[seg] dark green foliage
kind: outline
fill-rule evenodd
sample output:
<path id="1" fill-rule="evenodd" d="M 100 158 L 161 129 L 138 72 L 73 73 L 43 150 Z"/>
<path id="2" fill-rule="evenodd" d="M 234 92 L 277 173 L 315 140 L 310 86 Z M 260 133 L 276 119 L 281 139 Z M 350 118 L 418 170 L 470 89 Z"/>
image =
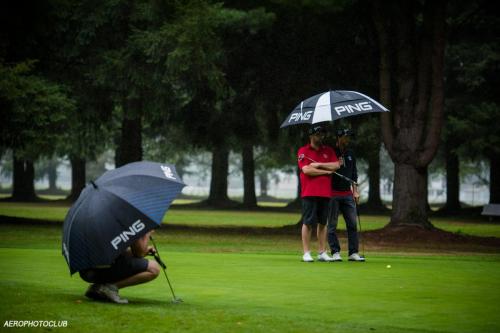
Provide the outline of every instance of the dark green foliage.
<path id="1" fill-rule="evenodd" d="M 49 155 L 55 151 L 55 144 L 67 128 L 67 119 L 70 118 L 75 109 L 74 101 L 67 96 L 67 92 L 64 87 L 39 76 L 32 74 L 33 62 L 23 62 L 10 67 L 0 62 L 0 117 L 2 121 L 0 147 L 14 149 L 17 157 L 24 157 L 34 159 L 43 154 Z"/>

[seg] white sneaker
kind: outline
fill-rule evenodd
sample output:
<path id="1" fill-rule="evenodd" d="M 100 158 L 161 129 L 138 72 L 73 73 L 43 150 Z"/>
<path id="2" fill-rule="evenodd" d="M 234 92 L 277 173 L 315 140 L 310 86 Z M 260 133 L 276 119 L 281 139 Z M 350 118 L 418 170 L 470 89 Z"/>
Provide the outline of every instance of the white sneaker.
<path id="1" fill-rule="evenodd" d="M 317 257 L 318 261 L 323 262 L 329 262 L 333 261 L 333 258 L 329 256 L 326 252 L 327 251 L 322 251 Z"/>
<path id="2" fill-rule="evenodd" d="M 304 262 L 314 262 L 314 260 L 311 255 L 310 252 L 305 252 L 307 253 L 304 253 L 302 260 Z"/>
<path id="3" fill-rule="evenodd" d="M 360 256 L 358 253 L 354 253 L 352 254 L 348 257 L 349 262 L 350 261 L 363 262 L 365 261 L 365 258 Z"/>
<path id="4" fill-rule="evenodd" d="M 332 260 L 331 261 L 335 262 L 339 262 L 343 260 L 342 259 L 339 252 L 335 252 L 332 256 Z"/>
<path id="5" fill-rule="evenodd" d="M 115 285 L 111 284 L 104 284 L 99 286 L 98 292 L 108 300 L 115 303 L 122 304 L 127 304 L 129 300 L 121 298 L 118 293 L 118 289 Z"/>

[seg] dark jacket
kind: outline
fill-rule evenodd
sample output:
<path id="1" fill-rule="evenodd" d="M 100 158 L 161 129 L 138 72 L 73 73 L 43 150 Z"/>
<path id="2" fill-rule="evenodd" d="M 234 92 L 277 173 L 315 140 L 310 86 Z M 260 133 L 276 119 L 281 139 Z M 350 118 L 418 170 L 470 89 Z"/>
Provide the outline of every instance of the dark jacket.
<path id="1" fill-rule="evenodd" d="M 338 158 L 343 157 L 345 163 L 336 172 L 343 175 L 348 178 L 352 179 L 353 181 L 357 182 L 358 177 L 357 173 L 356 160 L 353 151 L 350 149 L 345 150 L 342 154 L 339 148 L 335 147 L 335 152 Z M 334 174 L 332 176 L 332 186 L 333 190 L 338 191 L 347 191 L 351 190 L 351 184 L 347 181 Z"/>

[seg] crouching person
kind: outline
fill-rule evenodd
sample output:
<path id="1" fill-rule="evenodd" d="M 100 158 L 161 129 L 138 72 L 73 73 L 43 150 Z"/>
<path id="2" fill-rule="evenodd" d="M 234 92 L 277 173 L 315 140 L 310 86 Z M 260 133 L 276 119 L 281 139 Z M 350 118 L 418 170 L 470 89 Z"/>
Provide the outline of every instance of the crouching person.
<path id="1" fill-rule="evenodd" d="M 117 257 L 111 266 L 97 267 L 80 271 L 79 273 L 82 279 L 91 284 L 85 294 L 86 297 L 96 300 L 107 301 L 122 304 L 128 303 L 128 300 L 120 297 L 118 291 L 123 288 L 148 282 L 156 278 L 160 272 L 160 267 L 156 261 L 145 259 L 146 255 L 154 253 L 154 248 L 148 245 L 150 236 L 153 231 L 150 231 L 136 241 L 125 251 Z"/>

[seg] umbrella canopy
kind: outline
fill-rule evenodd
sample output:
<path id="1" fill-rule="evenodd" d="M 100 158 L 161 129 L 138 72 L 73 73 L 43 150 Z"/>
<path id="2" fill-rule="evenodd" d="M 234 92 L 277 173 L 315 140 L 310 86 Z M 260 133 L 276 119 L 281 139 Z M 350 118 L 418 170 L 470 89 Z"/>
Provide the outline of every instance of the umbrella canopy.
<path id="1" fill-rule="evenodd" d="M 282 124 L 281 128 L 288 126 L 299 124 L 313 124 L 332 121 L 342 118 L 361 114 L 379 112 L 388 112 L 389 110 L 373 99 L 361 93 L 353 91 L 335 90 L 315 95 L 299 103 Z"/>
<path id="2" fill-rule="evenodd" d="M 70 209 L 64 221 L 63 232 L 62 252 L 70 269 L 71 274 L 84 269 L 108 265 L 133 242 L 147 232 L 160 225 L 165 214 L 171 203 L 178 195 L 185 185 L 177 174 L 174 165 L 143 161 L 131 163 L 116 169 L 108 171 L 95 181 L 85 187 L 78 199 Z"/>

